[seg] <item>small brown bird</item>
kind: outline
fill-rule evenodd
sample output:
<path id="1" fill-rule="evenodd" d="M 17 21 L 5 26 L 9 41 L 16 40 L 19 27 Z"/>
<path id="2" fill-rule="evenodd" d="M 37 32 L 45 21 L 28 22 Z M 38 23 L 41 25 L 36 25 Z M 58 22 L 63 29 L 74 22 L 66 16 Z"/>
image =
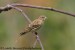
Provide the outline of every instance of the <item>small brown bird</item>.
<path id="1" fill-rule="evenodd" d="M 24 30 L 24 31 L 19 34 L 22 35 L 23 35 L 27 33 L 32 31 L 32 32 L 37 30 L 41 27 L 44 22 L 44 20 L 47 18 L 45 16 L 41 16 L 39 17 L 30 23 Z"/>

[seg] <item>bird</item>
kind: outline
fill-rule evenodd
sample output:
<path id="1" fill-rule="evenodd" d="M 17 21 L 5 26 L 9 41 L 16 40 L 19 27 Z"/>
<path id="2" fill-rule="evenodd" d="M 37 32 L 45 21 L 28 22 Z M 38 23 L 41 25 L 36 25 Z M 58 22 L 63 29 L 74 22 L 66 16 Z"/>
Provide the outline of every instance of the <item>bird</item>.
<path id="1" fill-rule="evenodd" d="M 46 16 L 39 16 L 37 19 L 33 20 L 30 24 L 25 27 L 24 31 L 21 32 L 20 35 L 23 35 L 27 33 L 37 31 L 39 28 L 40 30 L 40 28 L 43 24 L 46 18 Z"/>

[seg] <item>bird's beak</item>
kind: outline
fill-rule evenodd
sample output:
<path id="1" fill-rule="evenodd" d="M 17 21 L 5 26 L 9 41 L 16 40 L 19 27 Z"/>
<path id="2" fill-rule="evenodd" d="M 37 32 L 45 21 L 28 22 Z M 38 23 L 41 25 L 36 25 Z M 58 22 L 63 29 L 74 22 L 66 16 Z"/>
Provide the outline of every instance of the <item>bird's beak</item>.
<path id="1" fill-rule="evenodd" d="M 44 18 L 44 19 L 45 20 L 47 17 Z"/>

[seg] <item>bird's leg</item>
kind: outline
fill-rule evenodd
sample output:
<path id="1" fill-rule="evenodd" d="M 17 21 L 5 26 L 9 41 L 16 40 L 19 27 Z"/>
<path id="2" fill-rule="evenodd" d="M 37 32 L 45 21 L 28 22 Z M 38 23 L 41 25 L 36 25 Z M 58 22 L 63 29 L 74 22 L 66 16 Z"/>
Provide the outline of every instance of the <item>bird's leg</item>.
<path id="1" fill-rule="evenodd" d="M 33 47 L 34 49 L 38 40 L 37 39 L 37 34 L 39 33 L 35 32 L 33 33 L 36 35 L 36 39 L 33 45 Z"/>

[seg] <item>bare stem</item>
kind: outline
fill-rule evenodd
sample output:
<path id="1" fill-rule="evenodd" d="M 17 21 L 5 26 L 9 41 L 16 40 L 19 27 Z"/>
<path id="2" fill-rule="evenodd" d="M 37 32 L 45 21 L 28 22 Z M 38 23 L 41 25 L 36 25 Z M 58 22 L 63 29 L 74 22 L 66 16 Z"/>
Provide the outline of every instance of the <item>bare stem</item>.
<path id="1" fill-rule="evenodd" d="M 68 15 L 75 17 L 75 14 L 70 13 L 65 11 L 60 10 L 50 7 L 37 6 L 33 5 L 25 4 L 12 4 L 10 5 L 21 7 L 26 7 L 39 9 L 50 10 L 56 12 L 57 12 Z"/>
<path id="2" fill-rule="evenodd" d="M 38 43 L 39 42 L 40 43 L 42 50 L 44 50 L 43 46 L 40 39 L 38 35 L 36 35 Z"/>
<path id="3" fill-rule="evenodd" d="M 44 48 L 38 35 L 37 33 L 36 38 L 36 40 L 33 46 L 34 49 L 35 47 L 37 42 L 39 42 L 42 49 L 43 50 L 44 50 Z"/>
<path id="4" fill-rule="evenodd" d="M 31 22 L 31 21 L 28 17 L 23 11 L 23 10 L 17 7 L 12 6 L 11 4 L 10 7 L 12 7 L 12 8 L 17 10 L 22 13 L 22 14 L 26 19 L 30 24 Z"/>
<path id="5" fill-rule="evenodd" d="M 33 48 L 35 48 L 37 41 L 37 36 L 36 39 L 33 45 Z"/>

